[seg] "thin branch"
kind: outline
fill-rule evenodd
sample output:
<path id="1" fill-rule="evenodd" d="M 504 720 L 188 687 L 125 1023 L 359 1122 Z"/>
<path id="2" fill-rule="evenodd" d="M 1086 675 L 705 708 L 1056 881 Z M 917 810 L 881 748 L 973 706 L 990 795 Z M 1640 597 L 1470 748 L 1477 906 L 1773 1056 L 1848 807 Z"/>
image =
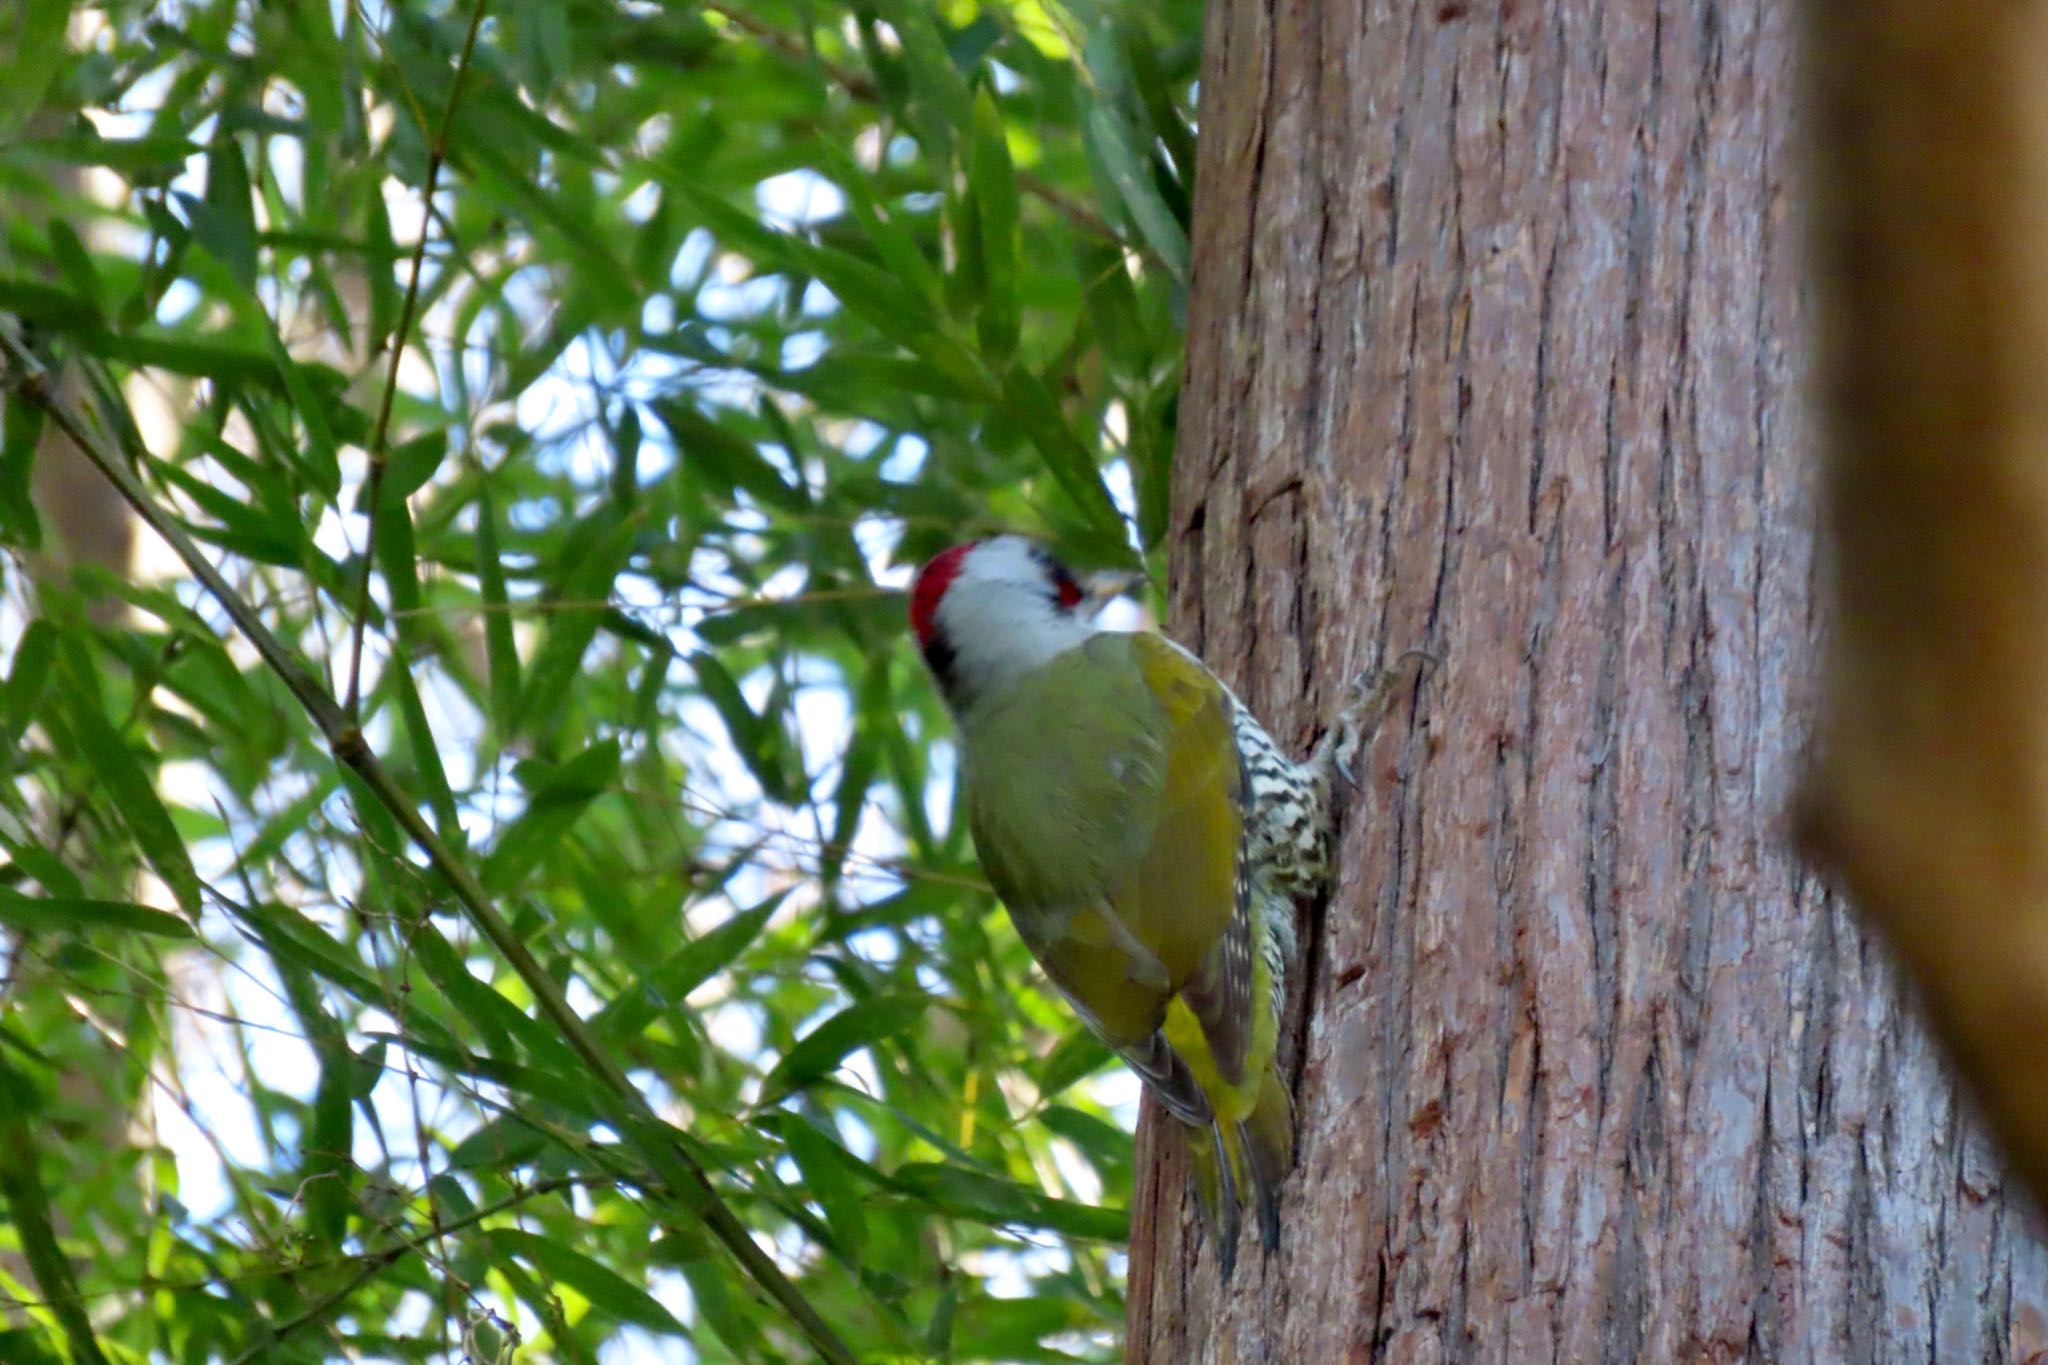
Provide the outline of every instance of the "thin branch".
<path id="1" fill-rule="evenodd" d="M 605 599 L 520 600 L 491 605 L 480 601 L 436 603 L 410 608 L 396 608 L 387 613 L 391 619 L 422 618 L 466 613 L 480 616 L 494 613 L 532 615 L 579 611 L 617 611 L 645 624 L 640 614 L 650 609 L 643 605 L 616 597 Z M 679 604 L 711 617 L 757 608 L 795 607 L 832 602 L 880 600 L 905 597 L 900 589 L 877 587 L 826 589 L 772 596 L 735 596 L 712 603 L 683 602 Z"/>
<path id="2" fill-rule="evenodd" d="M 467 33 L 440 118 L 428 150 L 423 195 L 422 229 L 414 248 L 409 282 L 390 344 L 387 374 L 369 450 L 369 463 L 365 491 L 367 528 L 361 577 L 356 605 L 346 699 L 343 708 L 352 726 L 360 720 L 360 681 L 383 482 L 388 463 L 388 438 L 401 364 L 418 301 L 424 269 L 431 206 L 446 157 L 448 135 L 485 12 L 486 0 L 474 0 Z"/>
<path id="3" fill-rule="evenodd" d="M 447 1324 L 454 1319 L 461 1294 L 470 1288 L 466 1283 L 460 1284 L 448 1258 L 441 1202 L 435 1193 L 432 1181 L 427 1180 L 423 1190 L 433 1234 L 437 1242 L 437 1255 L 443 1268 L 443 1323 L 445 1343 Z M 421 1081 L 416 1057 L 411 1048 L 403 1048 L 402 1057 L 417 1158 L 422 1175 L 432 1169 L 432 1151 L 422 1107 Z M 410 974 L 413 930 L 393 936 L 398 940 L 400 985 L 397 1033 L 406 1037 L 413 996 L 408 978 Z M 381 951 L 377 951 L 380 971 L 384 970 Z M 373 946 L 380 940 L 371 935 Z"/>
<path id="4" fill-rule="evenodd" d="M 621 1136 L 638 1147 L 667 1189 L 659 1191 L 701 1223 L 728 1249 L 758 1286 L 785 1311 L 821 1356 L 834 1365 L 854 1365 L 856 1357 L 798 1288 L 754 1241 L 748 1228 L 724 1201 L 707 1175 L 570 1006 L 562 990 L 492 903 L 474 871 L 437 834 L 368 746 L 358 725 L 310 675 L 164 509 L 160 508 L 119 457 L 56 396 L 46 367 L 5 327 L 0 327 L 0 348 L 16 372 L 11 383 L 29 401 L 36 403 L 117 489 L 141 519 L 166 542 L 213 597 L 318 726 L 336 759 L 348 767 L 429 859 L 471 921 L 524 982 L 545 1017 L 616 1102 L 613 1120 Z"/>

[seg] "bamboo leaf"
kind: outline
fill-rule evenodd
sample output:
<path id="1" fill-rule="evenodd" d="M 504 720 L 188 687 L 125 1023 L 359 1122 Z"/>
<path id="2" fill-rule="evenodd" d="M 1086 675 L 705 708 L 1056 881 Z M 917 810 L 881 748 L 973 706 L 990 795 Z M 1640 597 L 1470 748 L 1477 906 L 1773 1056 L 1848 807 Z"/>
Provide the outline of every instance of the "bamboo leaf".
<path id="1" fill-rule="evenodd" d="M 382 680 L 390 687 L 398 702 L 414 765 L 426 790 L 427 801 L 434 813 L 437 828 L 443 837 L 458 845 L 464 840 L 463 832 L 453 792 L 449 783 L 437 743 L 415 683 L 408 650 L 401 642 L 393 642 L 393 665 Z"/>
<path id="2" fill-rule="evenodd" d="M 608 504 L 578 528 L 582 533 L 565 552 L 565 563 L 555 597 L 564 607 L 548 614 L 542 641 L 526 673 L 518 711 L 518 729 L 532 735 L 551 722 L 582 666 L 584 657 L 601 624 L 616 577 L 625 564 L 632 548 L 632 529 Z"/>
<path id="3" fill-rule="evenodd" d="M 896 1171 L 895 1181 L 903 1191 L 945 1213 L 1002 1226 L 1037 1228 L 1077 1238 L 1119 1243 L 1128 1237 L 1129 1215 L 1125 1210 L 1100 1208 L 1048 1196 L 1036 1189 L 954 1165 L 912 1162 Z"/>
<path id="4" fill-rule="evenodd" d="M 65 278 L 79 297 L 92 309 L 96 317 L 101 314 L 104 301 L 104 287 L 92 258 L 76 232 L 67 222 L 53 221 L 49 226 L 52 251 Z"/>
<path id="5" fill-rule="evenodd" d="M 186 138 L 175 135 L 149 135 L 133 138 L 111 138 L 82 135 L 25 140 L 9 148 L 10 154 L 25 160 L 45 160 L 56 163 L 107 167 L 139 180 L 173 175 L 204 150 Z"/>
<path id="6" fill-rule="evenodd" d="M 457 1144 L 449 1153 L 449 1164 L 457 1170 L 489 1170 L 501 1172 L 529 1164 L 552 1144 L 552 1138 L 523 1115 L 510 1114 L 488 1122 Z"/>
<path id="7" fill-rule="evenodd" d="M 739 913 L 689 943 L 613 999 L 593 1020 L 593 1028 L 602 1036 L 621 1042 L 640 1033 L 661 1012 L 679 1007 L 692 991 L 730 964 L 755 939 L 785 897 L 779 893 L 760 905 Z"/>
<path id="8" fill-rule="evenodd" d="M 782 748 L 778 732 L 771 722 L 755 712 L 742 693 L 738 683 L 714 655 L 701 650 L 690 657 L 699 690 L 713 706 L 727 730 L 728 738 L 751 774 L 772 799 L 785 799 L 788 793 L 788 781 L 782 765 Z"/>
<path id="9" fill-rule="evenodd" d="M 1054 479 L 1101 534 L 1114 543 L 1124 540 L 1123 520 L 1104 484 L 1093 456 L 1072 431 L 1048 387 L 1035 375 L 1021 367 L 1012 369 L 1005 378 L 1004 393 L 1008 410 L 1028 433 Z"/>
<path id="10" fill-rule="evenodd" d="M 502 729 L 509 729 L 515 721 L 521 688 L 520 669 L 497 538 L 496 517 L 488 480 L 478 484 L 475 540 L 487 662 L 490 710 L 494 722 Z"/>
<path id="11" fill-rule="evenodd" d="M 913 105 L 921 132 L 935 158 L 943 161 L 950 156 L 954 131 L 972 128 L 973 108 L 967 85 L 952 61 L 931 7 L 908 0 L 877 0 L 875 9 L 896 31 L 917 97 Z"/>
<path id="12" fill-rule="evenodd" d="M 658 1300 L 601 1263 L 563 1243 L 515 1229 L 493 1228 L 487 1237 L 500 1255 L 520 1257 L 541 1273 L 575 1290 L 590 1302 L 592 1306 L 612 1319 L 670 1335 L 685 1336 L 688 1330 Z"/>
<path id="13" fill-rule="evenodd" d="M 34 404 L 12 401 L 0 406 L 0 530 L 26 549 L 38 549 L 42 542 L 41 528 L 33 491 L 33 469 L 45 424 L 43 411 Z"/>
<path id="14" fill-rule="evenodd" d="M 1041 1100 L 1047 1100 L 1060 1093 L 1079 1080 L 1109 1065 L 1114 1058 L 1108 1048 L 1087 1029 L 1078 1028 L 1068 1032 L 1038 1068 L 1038 1087 Z"/>
<path id="15" fill-rule="evenodd" d="M 0 889 L 0 923 L 18 928 L 45 931 L 65 931 L 86 927 L 98 927 L 162 937 L 191 939 L 195 934 L 190 924 L 177 915 L 142 905 L 77 897 L 31 897 Z"/>
<path id="16" fill-rule="evenodd" d="M 859 1001 L 848 1006 L 811 1030 L 791 1048 L 764 1079 L 759 1103 L 765 1107 L 831 1073 L 852 1052 L 904 1032 L 923 1019 L 932 1002 L 923 996 L 886 996 Z"/>
<path id="17" fill-rule="evenodd" d="M 46 620 L 38 618 L 27 625 L 16 645 L 5 685 L 0 688 L 0 753 L 11 752 L 27 731 L 41 705 L 55 656 L 58 631 Z"/>
<path id="18" fill-rule="evenodd" d="M 698 479 L 710 479 L 712 486 L 727 490 L 742 489 L 769 507 L 793 513 L 804 512 L 811 503 L 806 490 L 789 482 L 762 454 L 758 447 L 704 416 L 688 403 L 656 398 L 650 405 L 668 428 L 685 469 Z"/>
<path id="19" fill-rule="evenodd" d="M 617 783 L 622 753 L 617 739 L 606 739 L 546 773 L 533 792 L 526 810 L 500 835 L 480 873 L 485 889 L 499 894 L 520 882 L 568 832 L 593 800 Z"/>
<path id="20" fill-rule="evenodd" d="M 199 883 L 188 854 L 148 772 L 102 712 L 97 686 L 81 685 L 69 697 L 72 733 L 94 770 L 110 804 L 129 831 L 146 860 L 166 884 L 187 914 L 196 918 L 201 909 Z"/>
<path id="21" fill-rule="evenodd" d="M 867 1221 L 861 1205 L 862 1194 L 854 1179 L 855 1163 L 850 1162 L 839 1144 L 820 1133 L 802 1118 L 792 1117 L 781 1128 L 790 1154 L 804 1178 L 807 1192 L 819 1202 L 838 1245 L 842 1258 L 857 1259 L 867 1244 Z"/>
<path id="22" fill-rule="evenodd" d="M 312 1121 L 302 1147 L 301 1185 L 313 1247 L 322 1254 L 333 1254 L 345 1236 L 353 1200 L 356 1170 L 352 1157 L 353 1117 L 351 1101 L 354 1058 L 337 1036 L 317 1044 L 320 1068 L 312 1110 Z"/>
<path id="23" fill-rule="evenodd" d="M 256 235 L 250 179 L 238 143 L 231 135 L 221 135 L 207 153 L 208 174 L 203 199 L 180 193 L 196 241 L 225 265 L 238 285 L 245 291 L 253 291 L 256 280 Z"/>
<path id="24" fill-rule="evenodd" d="M 398 254 L 393 237 L 381 179 L 366 180 L 364 216 L 366 258 L 364 268 L 370 303 L 369 335 L 375 339 L 380 349 L 392 334 L 402 305 L 402 296 L 394 273 Z"/>
<path id="25" fill-rule="evenodd" d="M 1017 345 L 1019 325 L 1018 299 L 1019 209 L 1016 173 L 1010 157 L 1006 131 L 991 93 L 984 87 L 975 102 L 971 186 L 978 209 L 982 266 L 985 280 L 982 305 L 977 318 L 978 337 L 985 352 L 995 360 L 1007 359 Z"/>
<path id="26" fill-rule="evenodd" d="M 1160 194 L 1151 177 L 1145 154 L 1140 149 L 1130 125 L 1111 108 L 1099 107 L 1090 112 L 1087 125 L 1087 145 L 1148 245 L 1175 281 L 1185 286 L 1189 277 L 1189 247 L 1185 229 Z"/>
<path id="27" fill-rule="evenodd" d="M 51 1217 L 48 1194 L 40 1173 L 40 1158 L 31 1128 L 17 1109 L 0 1123 L 0 1197 L 23 1255 L 62 1330 L 72 1357 L 83 1365 L 107 1365 L 107 1359 L 99 1345 L 68 1258 L 62 1250 Z M 0 1079 L 0 1092 L 18 1088 L 18 1083 Z"/>
<path id="28" fill-rule="evenodd" d="M 1095 1116 L 1065 1105 L 1049 1105 L 1040 1112 L 1039 1121 L 1050 1131 L 1068 1140 L 1103 1173 L 1106 1183 L 1117 1188 L 1128 1188 L 1133 1161 L 1133 1145 L 1131 1135 L 1115 1125 Z"/>

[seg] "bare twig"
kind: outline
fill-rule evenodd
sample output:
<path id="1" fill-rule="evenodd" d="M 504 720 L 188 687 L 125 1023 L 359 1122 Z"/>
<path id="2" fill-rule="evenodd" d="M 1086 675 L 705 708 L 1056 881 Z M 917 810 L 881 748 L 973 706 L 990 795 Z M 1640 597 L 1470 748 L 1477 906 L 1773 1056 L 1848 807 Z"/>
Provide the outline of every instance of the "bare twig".
<path id="1" fill-rule="evenodd" d="M 822 1357 L 835 1365 L 854 1365 L 855 1356 L 804 1295 L 761 1248 L 684 1147 L 568 1003 L 563 992 L 492 903 L 473 870 L 436 833 L 365 742 L 361 729 L 299 662 L 98 435 L 56 397 L 46 369 L 6 326 L 0 326 L 0 349 L 14 371 L 14 389 L 43 410 L 117 489 L 143 522 L 164 539 L 316 723 L 335 758 L 349 768 L 423 852 L 475 926 L 523 980 L 543 1014 L 615 1102 L 614 1126 L 645 1158 L 663 1185 L 646 1187 L 702 1223 L 725 1246 L 762 1291 L 782 1308 Z"/>

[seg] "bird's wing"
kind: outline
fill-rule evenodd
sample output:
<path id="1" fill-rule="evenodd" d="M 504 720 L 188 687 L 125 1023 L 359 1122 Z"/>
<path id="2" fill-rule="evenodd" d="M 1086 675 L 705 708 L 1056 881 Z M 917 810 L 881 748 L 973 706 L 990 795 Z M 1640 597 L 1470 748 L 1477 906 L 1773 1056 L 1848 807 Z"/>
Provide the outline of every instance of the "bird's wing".
<path id="1" fill-rule="evenodd" d="M 1184 650 L 1157 635 L 1128 636 L 1140 673 L 1168 720 L 1161 813 L 1148 847 L 1108 899 L 1115 915 L 1159 956 L 1203 1036 L 1198 1040 L 1168 1017 L 1168 1037 L 1201 1076 L 1206 1050 L 1225 1085 L 1242 1083 L 1252 1039 L 1254 981 L 1247 864 L 1244 845 L 1245 792 L 1243 769 L 1235 743 L 1229 694 L 1212 674 Z"/>
<path id="2" fill-rule="evenodd" d="M 1163 771 L 1156 817 L 1147 846 L 1108 895 L 1115 916 L 1164 963 L 1176 988 L 1189 983 L 1202 971 L 1214 948 L 1224 939 L 1240 899 L 1239 876 L 1242 837 L 1241 774 L 1231 723 L 1229 695 L 1211 673 L 1180 648 L 1153 634 L 1125 635 L 1135 667 L 1162 715 Z"/>
<path id="3" fill-rule="evenodd" d="M 1104 633 L 1091 639 L 1068 664 L 1049 671 L 1030 707 L 987 724 L 982 739 L 1006 755 L 1030 748 L 1034 760 L 1004 768 L 1004 801 L 970 783 L 970 811 L 984 867 L 1040 965 L 1097 1033 L 1120 1050 L 1157 1062 L 1156 1030 L 1173 1024 L 1168 1008 L 1181 996 L 1201 1027 L 1171 1030 L 1169 1037 L 1206 1082 L 1203 1052 L 1214 1051 L 1216 1068 L 1230 1084 L 1241 1078 L 1249 1038 L 1252 952 L 1241 875 L 1243 832 L 1241 776 L 1228 692 L 1194 657 L 1157 635 Z M 1160 1065 L 1137 1068 L 1162 1089 L 1175 1089 Z M 1208 1034 L 1211 1046 L 1187 1045 L 1182 1033 Z M 1046 712 L 1061 713 L 1061 722 L 1047 730 Z"/>

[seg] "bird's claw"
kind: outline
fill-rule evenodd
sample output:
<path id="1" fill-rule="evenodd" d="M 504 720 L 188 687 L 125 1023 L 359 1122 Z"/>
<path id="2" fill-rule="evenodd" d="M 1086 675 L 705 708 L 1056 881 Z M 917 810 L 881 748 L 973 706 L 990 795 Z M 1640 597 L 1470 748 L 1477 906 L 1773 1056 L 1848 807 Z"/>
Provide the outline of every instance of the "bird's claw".
<path id="1" fill-rule="evenodd" d="M 1353 766 L 1357 745 L 1355 741 L 1348 743 L 1340 743 L 1335 756 L 1334 770 L 1341 776 L 1348 787 L 1355 789 L 1359 786 Z"/>
<path id="2" fill-rule="evenodd" d="M 1354 791 L 1359 787 L 1354 765 L 1358 751 L 1376 728 L 1411 659 L 1420 662 L 1417 678 L 1440 665 L 1436 657 L 1421 649 L 1410 649 L 1400 654 L 1391 665 L 1375 673 L 1369 670 L 1356 675 L 1347 688 L 1347 700 L 1334 719 L 1327 743 L 1330 768 Z"/>

